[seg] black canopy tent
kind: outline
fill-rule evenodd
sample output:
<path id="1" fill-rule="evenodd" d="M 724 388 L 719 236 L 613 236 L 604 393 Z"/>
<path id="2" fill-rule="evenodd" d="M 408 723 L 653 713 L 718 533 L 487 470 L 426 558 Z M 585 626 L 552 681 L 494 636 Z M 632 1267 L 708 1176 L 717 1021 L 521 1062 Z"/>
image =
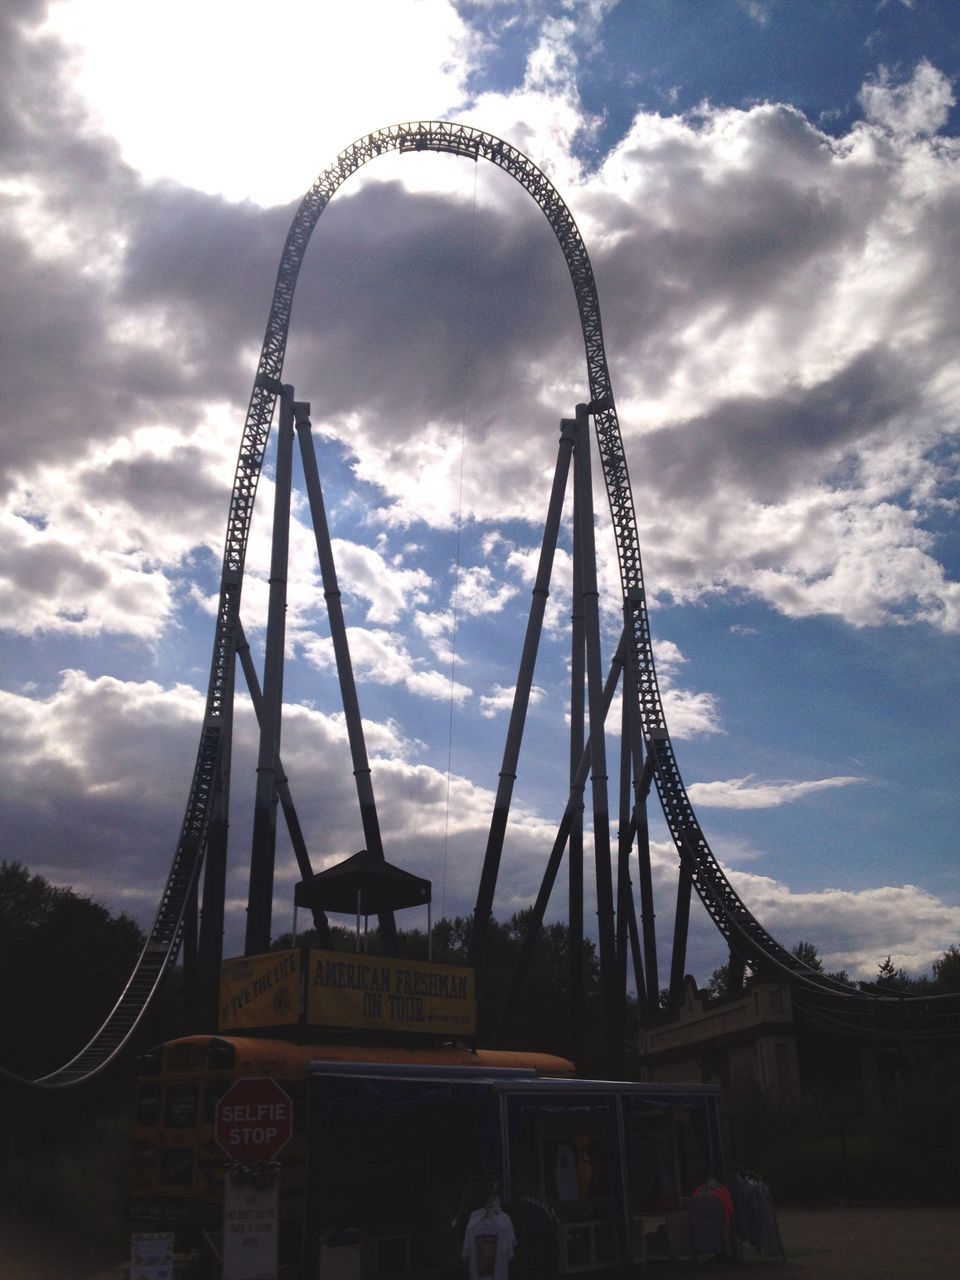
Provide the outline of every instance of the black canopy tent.
<path id="1" fill-rule="evenodd" d="M 337 864 L 296 884 L 294 896 L 295 909 L 303 907 L 344 914 L 355 914 L 357 925 L 357 949 L 360 950 L 360 918 L 426 904 L 428 911 L 428 946 L 432 951 L 431 882 L 387 862 L 366 850 L 362 850 Z"/>

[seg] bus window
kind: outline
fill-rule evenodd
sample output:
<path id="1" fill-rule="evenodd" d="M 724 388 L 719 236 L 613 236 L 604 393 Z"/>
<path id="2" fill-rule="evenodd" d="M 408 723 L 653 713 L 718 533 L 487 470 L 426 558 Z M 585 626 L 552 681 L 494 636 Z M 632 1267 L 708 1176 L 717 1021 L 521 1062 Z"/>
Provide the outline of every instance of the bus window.
<path id="1" fill-rule="evenodd" d="M 136 1123 L 139 1128 L 155 1128 L 159 1126 L 161 1109 L 161 1084 L 159 1080 L 148 1080 L 141 1083 L 137 1093 L 136 1116 Z"/>
<path id="2" fill-rule="evenodd" d="M 167 1084 L 164 1117 L 165 1127 L 184 1129 L 195 1128 L 197 1123 L 199 1090 L 199 1082 L 176 1082 Z"/>

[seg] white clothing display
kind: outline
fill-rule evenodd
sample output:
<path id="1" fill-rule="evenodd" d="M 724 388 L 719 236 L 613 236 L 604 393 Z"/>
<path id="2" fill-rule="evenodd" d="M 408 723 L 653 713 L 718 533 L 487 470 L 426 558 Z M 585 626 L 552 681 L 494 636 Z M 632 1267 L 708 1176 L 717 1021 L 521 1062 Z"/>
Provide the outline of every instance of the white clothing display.
<path id="1" fill-rule="evenodd" d="M 499 1206 L 499 1202 L 492 1202 L 470 1214 L 465 1233 L 461 1257 L 468 1262 L 469 1280 L 507 1280 L 510 1261 L 514 1255 L 516 1239 L 511 1219 Z"/>
<path id="2" fill-rule="evenodd" d="M 556 1160 L 554 1170 L 554 1178 L 558 1200 L 571 1203 L 578 1201 L 580 1197 L 579 1178 L 576 1154 L 572 1145 L 568 1143 L 560 1143 L 556 1150 Z"/>

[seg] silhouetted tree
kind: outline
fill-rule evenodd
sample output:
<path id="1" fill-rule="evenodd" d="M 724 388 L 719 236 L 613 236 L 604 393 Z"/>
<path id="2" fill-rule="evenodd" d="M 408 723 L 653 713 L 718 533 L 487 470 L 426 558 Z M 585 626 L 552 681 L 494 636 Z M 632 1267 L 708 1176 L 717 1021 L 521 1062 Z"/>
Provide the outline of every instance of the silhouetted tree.
<path id="1" fill-rule="evenodd" d="M 729 990 L 729 964 L 724 964 L 713 970 L 708 981 L 706 989 L 711 999 L 719 999 L 725 996 Z M 661 999 L 661 1004 L 665 1003 Z"/>
<path id="2" fill-rule="evenodd" d="M 801 940 L 792 948 L 792 954 L 810 968 L 818 972 L 823 972 L 823 965 L 816 945 L 809 941 Z"/>
<path id="3" fill-rule="evenodd" d="M 960 992 L 960 947 L 951 944 L 938 959 L 933 962 L 933 985 L 938 993 Z"/>
<path id="4" fill-rule="evenodd" d="M 889 955 L 878 967 L 878 974 L 873 986 L 895 994 L 919 995 L 929 994 L 935 987 L 929 975 L 923 974 L 916 977 L 911 976 L 902 968 L 897 968 Z"/>
<path id="5" fill-rule="evenodd" d="M 129 977 L 143 944 L 143 935 L 134 921 L 124 914 L 113 916 L 106 908 L 68 888 L 52 886 L 44 877 L 31 873 L 18 862 L 0 862 L 0 1026 L 3 1030 L 0 1065 L 19 1074 L 35 1076 L 60 1066 L 85 1046 L 114 1004 Z"/>
<path id="6" fill-rule="evenodd" d="M 810 941 L 800 940 L 792 949 L 792 954 L 811 969 L 849 985 L 853 988 L 854 984 L 845 970 L 825 973 L 817 946 Z M 729 994 L 729 964 L 724 964 L 713 970 L 708 981 L 706 989 L 711 999 L 719 999 Z"/>

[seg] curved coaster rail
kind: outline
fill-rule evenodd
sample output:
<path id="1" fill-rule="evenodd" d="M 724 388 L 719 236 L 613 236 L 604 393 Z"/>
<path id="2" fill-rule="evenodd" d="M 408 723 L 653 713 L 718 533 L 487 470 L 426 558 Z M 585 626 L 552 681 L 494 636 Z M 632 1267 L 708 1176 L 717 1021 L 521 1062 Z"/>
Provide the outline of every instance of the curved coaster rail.
<path id="1" fill-rule="evenodd" d="M 863 1000 L 863 996 L 805 965 L 765 930 L 736 893 L 713 854 L 695 814 L 682 779 L 668 731 L 654 663 L 633 498 L 604 347 L 597 289 L 587 251 L 573 218 L 555 187 L 535 164 L 514 147 L 484 130 L 448 122 L 414 121 L 379 129 L 348 146 L 317 178 L 296 211 L 283 248 L 274 293 L 239 450 L 228 515 L 215 632 L 203 728 L 180 837 L 153 926 L 132 977 L 112 1012 L 85 1049 L 66 1065 L 35 1083 L 49 1087 L 75 1085 L 102 1070 L 127 1043 L 178 951 L 188 899 L 202 863 L 214 788 L 233 691 L 242 581 L 252 510 L 280 384 L 295 288 L 308 242 L 318 219 L 338 188 L 365 163 L 387 152 L 437 151 L 494 163 L 517 181 L 534 199 L 552 227 L 567 264 L 578 307 L 586 357 L 590 402 L 616 542 L 637 710 L 651 757 L 659 799 L 680 859 L 681 875 L 688 875 L 712 921 L 736 953 L 753 966 L 779 972 L 793 984 L 822 995 Z"/>

